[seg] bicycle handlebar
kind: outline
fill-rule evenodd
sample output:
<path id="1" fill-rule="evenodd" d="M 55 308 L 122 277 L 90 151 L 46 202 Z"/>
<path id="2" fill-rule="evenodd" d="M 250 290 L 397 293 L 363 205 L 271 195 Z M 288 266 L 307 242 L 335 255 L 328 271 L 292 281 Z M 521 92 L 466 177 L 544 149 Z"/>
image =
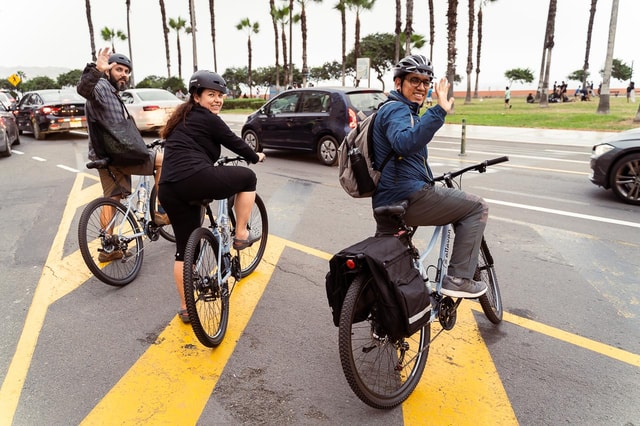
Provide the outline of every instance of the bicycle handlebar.
<path id="1" fill-rule="evenodd" d="M 508 156 L 502 156 L 494 159 L 486 160 L 480 163 L 455 171 L 446 173 L 440 176 L 433 178 L 434 182 L 452 179 L 472 170 L 478 171 L 480 173 L 484 173 L 487 167 L 504 162 L 510 161 L 509 160 Z"/>
<path id="2" fill-rule="evenodd" d="M 220 166 L 229 163 L 239 161 L 245 162 L 245 163 L 249 164 L 249 161 L 244 158 L 245 157 L 238 156 L 232 157 L 226 156 L 222 156 L 215 162 L 216 166 Z"/>

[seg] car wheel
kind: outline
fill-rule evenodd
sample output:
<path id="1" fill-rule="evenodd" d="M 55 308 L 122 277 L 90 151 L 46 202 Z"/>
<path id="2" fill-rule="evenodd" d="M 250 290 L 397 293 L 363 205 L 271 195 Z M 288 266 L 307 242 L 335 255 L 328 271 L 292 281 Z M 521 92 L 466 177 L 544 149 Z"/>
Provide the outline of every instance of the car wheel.
<path id="1" fill-rule="evenodd" d="M 248 130 L 243 134 L 243 138 L 246 143 L 256 152 L 260 152 L 259 140 L 257 134 L 252 130 Z"/>
<path id="2" fill-rule="evenodd" d="M 627 203 L 636 205 L 640 205 L 640 154 L 636 153 L 624 157 L 618 160 L 611 169 L 610 180 L 611 189 L 618 198 Z"/>
<path id="3" fill-rule="evenodd" d="M 38 123 L 35 119 L 32 120 L 33 134 L 36 140 L 44 140 L 46 135 L 46 134 L 42 132 L 40 127 Z"/>
<path id="4" fill-rule="evenodd" d="M 338 155 L 338 143 L 335 138 L 329 135 L 325 135 L 320 138 L 317 147 L 317 157 L 324 165 L 331 166 L 335 165 L 337 163 Z"/>
<path id="5" fill-rule="evenodd" d="M 2 140 L 4 140 L 4 148 L 5 148 L 3 152 L 0 152 L 0 156 L 3 157 L 7 157 L 11 156 L 12 151 L 11 148 L 11 144 L 9 140 L 8 134 L 7 134 L 3 130 Z"/>

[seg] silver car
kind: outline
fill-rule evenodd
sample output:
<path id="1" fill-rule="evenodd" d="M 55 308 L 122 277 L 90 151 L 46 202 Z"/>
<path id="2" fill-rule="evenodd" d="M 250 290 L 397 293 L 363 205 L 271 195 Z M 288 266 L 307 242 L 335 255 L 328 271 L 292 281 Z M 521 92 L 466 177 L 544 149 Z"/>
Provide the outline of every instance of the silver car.
<path id="1" fill-rule="evenodd" d="M 167 90 L 154 88 L 141 88 L 139 89 L 127 89 L 121 93 L 121 97 L 129 113 L 134 119 L 138 128 L 141 132 L 146 131 L 156 131 L 164 125 L 169 117 L 178 105 L 184 102 Z"/>
<path id="2" fill-rule="evenodd" d="M 16 121 L 14 116 L 4 101 L 0 100 L 0 157 L 7 157 L 11 155 L 12 151 L 12 145 L 16 145 L 20 144 L 19 133 Z"/>

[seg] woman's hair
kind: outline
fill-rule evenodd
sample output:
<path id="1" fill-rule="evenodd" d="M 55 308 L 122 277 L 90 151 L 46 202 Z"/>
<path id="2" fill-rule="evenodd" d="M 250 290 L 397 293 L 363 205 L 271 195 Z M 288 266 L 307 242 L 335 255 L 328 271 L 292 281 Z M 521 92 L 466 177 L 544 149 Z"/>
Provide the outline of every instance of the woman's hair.
<path id="1" fill-rule="evenodd" d="M 188 99 L 177 107 L 169 118 L 164 126 L 160 129 L 159 134 L 162 139 L 166 139 L 180 122 L 186 120 L 186 116 L 189 114 L 196 104 L 194 99 L 194 95 L 190 95 Z M 204 89 L 197 89 L 197 94 L 200 95 Z"/>

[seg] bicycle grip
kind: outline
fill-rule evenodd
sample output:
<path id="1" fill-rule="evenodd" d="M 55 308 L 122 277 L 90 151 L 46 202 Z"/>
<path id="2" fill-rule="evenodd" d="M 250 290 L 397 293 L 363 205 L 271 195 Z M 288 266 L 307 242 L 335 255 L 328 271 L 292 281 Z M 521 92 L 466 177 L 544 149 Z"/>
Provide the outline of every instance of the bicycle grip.
<path id="1" fill-rule="evenodd" d="M 489 160 L 486 161 L 486 165 L 489 166 L 494 165 L 500 163 L 509 161 L 509 160 L 508 156 L 504 156 L 502 157 L 501 157 Z"/>
<path id="2" fill-rule="evenodd" d="M 102 169 L 108 167 L 109 163 L 110 163 L 110 159 L 106 158 L 102 158 L 104 159 L 100 159 L 86 163 L 86 164 L 87 169 Z"/>

